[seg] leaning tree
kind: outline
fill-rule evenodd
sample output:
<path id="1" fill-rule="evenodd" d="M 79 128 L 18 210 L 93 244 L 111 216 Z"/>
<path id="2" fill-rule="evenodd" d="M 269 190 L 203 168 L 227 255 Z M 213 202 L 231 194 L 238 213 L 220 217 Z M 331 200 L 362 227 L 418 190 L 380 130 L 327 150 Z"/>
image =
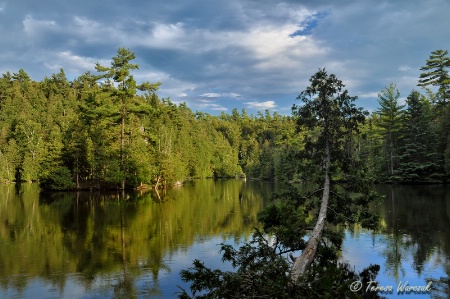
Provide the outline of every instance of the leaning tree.
<path id="1" fill-rule="evenodd" d="M 315 174 L 315 182 L 320 188 L 312 193 L 321 194 L 320 207 L 312 233 L 301 254 L 295 261 L 291 271 L 291 277 L 294 282 L 304 273 L 313 261 L 327 221 L 327 215 L 330 209 L 340 218 L 356 221 L 364 212 L 356 203 L 370 198 L 370 193 L 367 182 L 364 182 L 364 169 L 363 164 L 358 154 L 356 145 L 360 127 L 364 122 L 368 112 L 356 107 L 354 102 L 357 98 L 349 95 L 342 81 L 332 74 L 328 75 L 325 69 L 320 69 L 315 75 L 310 78 L 310 85 L 296 98 L 304 103 L 302 105 L 293 107 L 293 113 L 297 116 L 299 129 L 305 128 L 315 132 L 306 141 L 306 156 L 312 163 L 310 171 Z"/>
<path id="2" fill-rule="evenodd" d="M 293 107 L 293 114 L 297 121 L 298 130 L 303 130 L 306 137 L 304 151 L 297 159 L 303 159 L 304 173 L 314 187 L 302 193 L 295 187 L 273 197 L 273 202 L 257 216 L 262 223 L 262 227 L 256 230 L 251 241 L 236 249 L 230 245 L 222 244 L 223 261 L 230 262 L 235 271 L 210 270 L 200 260 L 195 260 L 192 268 L 181 272 L 182 279 L 190 283 L 191 296 L 183 289 L 180 298 L 321 298 L 325 297 L 368 298 L 377 298 L 377 293 L 366 293 L 364 288 L 356 292 L 351 291 L 350 285 L 356 281 L 374 281 L 380 266 L 371 266 L 358 274 L 347 264 L 339 262 L 338 254 L 344 235 L 342 227 L 356 223 L 373 228 L 376 224 L 376 218 L 368 213 L 368 204 L 375 195 L 371 190 L 362 159 L 358 151 L 359 128 L 368 113 L 354 104 L 356 97 L 350 97 L 342 82 L 334 75 L 329 75 L 323 68 L 310 78 L 310 85 L 297 97 L 303 104 Z"/>

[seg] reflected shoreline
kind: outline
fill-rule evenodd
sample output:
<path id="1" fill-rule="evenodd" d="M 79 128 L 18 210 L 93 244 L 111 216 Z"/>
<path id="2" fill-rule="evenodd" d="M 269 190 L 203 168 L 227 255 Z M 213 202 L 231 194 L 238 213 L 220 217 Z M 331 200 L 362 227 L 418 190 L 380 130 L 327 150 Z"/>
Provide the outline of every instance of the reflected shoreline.
<path id="1" fill-rule="evenodd" d="M 227 242 L 237 246 L 249 238 L 257 224 L 257 213 L 266 205 L 271 194 L 282 190 L 286 185 L 257 181 L 188 181 L 182 188 L 169 189 L 159 197 L 149 192 L 64 192 L 40 193 L 36 184 L 0 186 L 0 297 L 35 298 L 70 296 L 74 297 L 93 296 L 100 298 L 156 296 L 162 298 L 172 297 L 182 283 L 178 271 L 190 267 L 195 258 L 201 259 L 212 268 L 228 267 L 221 264 L 218 243 Z M 380 185 L 375 188 L 386 198 L 374 203 L 371 208 L 380 215 L 380 232 L 371 232 L 356 227 L 347 231 L 341 257 L 356 267 L 365 267 L 370 263 L 378 263 L 382 268 L 379 277 L 380 285 L 396 285 L 398 281 L 409 281 L 411 285 L 422 285 L 429 279 L 445 293 L 450 266 L 450 238 L 448 231 L 450 220 L 450 193 L 446 186 L 438 185 L 402 186 L 394 185 Z"/>

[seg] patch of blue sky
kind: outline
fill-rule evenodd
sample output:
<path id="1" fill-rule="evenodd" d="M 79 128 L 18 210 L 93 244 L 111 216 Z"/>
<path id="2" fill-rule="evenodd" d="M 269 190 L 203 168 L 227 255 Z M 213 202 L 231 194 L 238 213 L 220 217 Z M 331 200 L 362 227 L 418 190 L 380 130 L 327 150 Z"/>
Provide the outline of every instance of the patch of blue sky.
<path id="1" fill-rule="evenodd" d="M 321 20 L 323 20 L 328 14 L 325 12 L 319 12 L 314 14 L 313 14 L 304 21 L 300 23 L 299 28 L 300 26 L 300 29 L 291 34 L 290 37 L 301 36 L 306 36 L 311 35 L 313 34 L 313 30 L 317 27 Z"/>

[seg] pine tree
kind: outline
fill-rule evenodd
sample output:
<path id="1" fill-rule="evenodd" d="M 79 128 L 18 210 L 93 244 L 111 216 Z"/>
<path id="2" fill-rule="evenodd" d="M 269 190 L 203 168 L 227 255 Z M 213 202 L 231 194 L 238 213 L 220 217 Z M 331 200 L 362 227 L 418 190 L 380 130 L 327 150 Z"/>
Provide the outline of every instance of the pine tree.
<path id="1" fill-rule="evenodd" d="M 384 140 L 386 155 L 386 164 L 389 176 L 394 176 L 397 162 L 397 143 L 399 136 L 399 132 L 401 128 L 401 123 L 403 111 L 402 110 L 406 105 L 399 105 L 399 100 L 400 94 L 394 83 L 390 83 L 389 87 L 385 87 L 378 96 L 379 98 L 378 102 L 381 107 L 378 112 L 380 116 L 380 120 L 378 124 L 381 129 L 381 134 Z"/>
<path id="2" fill-rule="evenodd" d="M 419 69 L 424 72 L 420 74 L 418 86 L 425 87 L 432 85 L 438 87 L 437 98 L 437 104 L 447 104 L 450 100 L 450 77 L 448 73 L 448 68 L 450 68 L 450 57 L 448 57 L 448 50 L 436 50 L 431 53 L 429 58 L 426 62 L 426 65 Z"/>
<path id="3" fill-rule="evenodd" d="M 433 180 L 433 176 L 436 176 L 439 168 L 437 160 L 437 139 L 431 127 L 432 113 L 431 103 L 422 95 L 416 91 L 412 91 L 406 100 L 407 106 L 403 116 L 403 123 L 399 140 L 399 144 L 398 167 L 397 171 L 401 181 L 412 182 L 421 182 Z"/>
<path id="4" fill-rule="evenodd" d="M 129 50 L 124 48 L 119 48 L 116 56 L 112 58 L 111 67 L 105 67 L 97 63 L 95 68 L 99 72 L 104 74 L 97 78 L 107 80 L 103 83 L 105 92 L 109 93 L 111 100 L 111 112 L 110 117 L 117 117 L 120 122 L 120 149 L 119 153 L 121 178 L 121 188 L 125 189 L 125 182 L 127 174 L 125 148 L 126 122 L 131 114 L 148 113 L 151 109 L 149 103 L 143 102 L 143 98 L 136 96 L 137 90 L 146 91 L 152 93 L 158 89 L 160 83 L 152 84 L 145 82 L 138 86 L 131 73 L 131 71 L 138 69 L 139 65 L 130 63 L 130 61 L 136 58 L 135 54 Z M 117 87 L 113 86 L 116 82 Z"/>
<path id="5" fill-rule="evenodd" d="M 426 62 L 425 66 L 420 69 L 425 72 L 421 73 L 418 85 L 426 88 L 427 93 L 430 100 L 433 105 L 434 123 L 434 127 L 438 141 L 438 152 L 439 158 L 444 166 L 444 170 L 446 178 L 443 179 L 446 180 L 450 177 L 450 115 L 450 108 L 448 104 L 450 101 L 450 77 L 448 71 L 450 67 L 450 58 L 447 50 L 436 50 L 431 53 L 429 58 Z M 438 91 L 435 94 L 429 87 L 432 86 L 437 87 Z"/>

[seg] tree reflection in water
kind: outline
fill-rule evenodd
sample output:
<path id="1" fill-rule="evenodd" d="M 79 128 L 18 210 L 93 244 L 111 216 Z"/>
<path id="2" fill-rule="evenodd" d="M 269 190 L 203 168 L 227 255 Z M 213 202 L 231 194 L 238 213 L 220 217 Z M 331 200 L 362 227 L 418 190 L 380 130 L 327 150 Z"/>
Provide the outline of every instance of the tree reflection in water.
<path id="1" fill-rule="evenodd" d="M 380 241 L 385 244 L 382 254 L 385 258 L 385 275 L 394 278 L 397 284 L 405 278 L 405 263 L 412 267 L 418 277 L 423 276 L 426 281 L 432 280 L 434 290 L 430 295 L 435 298 L 446 298 L 450 295 L 448 286 L 450 250 L 450 236 L 447 231 L 450 224 L 450 194 L 447 187 L 442 185 L 390 186 L 377 186 L 378 191 L 386 196 L 385 200 L 376 208 L 381 217 L 382 223 L 381 228 Z M 443 269 L 447 276 L 439 278 L 429 277 L 430 271 L 434 273 L 442 271 L 437 269 Z"/>
<path id="2" fill-rule="evenodd" d="M 207 265 L 220 268 L 219 246 L 215 244 L 225 241 L 237 243 L 249 237 L 257 224 L 256 216 L 272 192 L 280 190 L 281 186 L 255 181 L 211 181 L 194 181 L 180 188 L 160 192 L 160 198 L 152 192 L 138 193 L 105 192 L 101 193 L 39 193 L 35 185 L 25 184 L 19 187 L 0 185 L 0 297 L 38 298 L 63 297 L 131 298 L 136 297 L 173 297 L 180 283 L 179 270 L 190 266 L 194 258 L 212 257 Z M 433 279 L 433 285 L 437 290 L 430 295 L 435 298 L 448 298 L 450 265 L 450 236 L 447 231 L 450 224 L 450 194 L 445 186 L 377 186 L 378 191 L 386 195 L 385 199 L 374 204 L 374 208 L 381 216 L 381 230 L 370 237 L 371 254 L 381 256 L 382 277 L 386 280 L 400 281 L 410 274 L 423 279 Z M 369 262 L 370 256 L 365 256 L 364 266 Z M 355 229 L 352 234 L 362 234 Z M 211 265 L 213 259 L 218 266 Z"/>
<path id="3" fill-rule="evenodd" d="M 49 297 L 48 288 L 59 291 L 60 296 L 69 295 L 74 287 L 78 288 L 77 292 L 103 297 L 127 298 L 163 295 L 159 289 L 160 273 L 168 273 L 176 277 L 179 273 L 171 273 L 167 262 L 180 255 L 185 255 L 198 238 L 205 239 L 221 236 L 223 240 L 230 238 L 238 240 L 250 236 L 253 227 L 257 225 L 257 212 L 263 207 L 263 198 L 273 191 L 273 184 L 249 183 L 242 181 L 199 181 L 180 188 L 160 192 L 160 199 L 152 193 L 120 193 L 114 192 L 92 193 L 87 192 L 69 193 L 39 193 L 35 185 L 23 185 L 18 193 L 10 186 L 0 186 L 0 245 L 0 294 L 11 294 L 26 298 L 28 290 L 37 279 L 43 292 L 42 297 Z M 178 291 L 175 284 L 172 292 Z"/>

